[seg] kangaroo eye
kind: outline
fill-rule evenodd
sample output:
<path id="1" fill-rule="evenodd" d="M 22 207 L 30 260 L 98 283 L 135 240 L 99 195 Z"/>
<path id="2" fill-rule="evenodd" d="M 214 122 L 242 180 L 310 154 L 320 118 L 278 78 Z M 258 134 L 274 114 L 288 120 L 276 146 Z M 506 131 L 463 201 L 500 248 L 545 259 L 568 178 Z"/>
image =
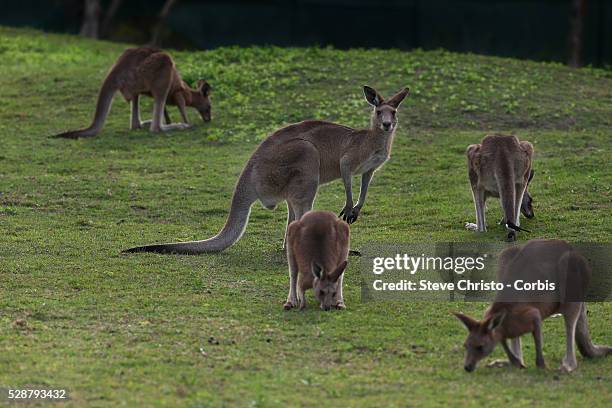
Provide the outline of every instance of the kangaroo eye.
<path id="1" fill-rule="evenodd" d="M 377 111 L 376 113 L 378 117 L 379 116 L 380 117 L 382 113 L 381 111 Z"/>
<path id="2" fill-rule="evenodd" d="M 333 292 L 332 297 L 335 297 L 337 293 L 338 292 Z"/>
<path id="3" fill-rule="evenodd" d="M 396 111 L 392 111 L 392 116 L 394 117 L 396 115 Z"/>
<path id="4" fill-rule="evenodd" d="M 484 352 L 483 351 L 483 346 L 481 345 L 477 346 L 476 347 L 476 351 L 480 353 Z"/>

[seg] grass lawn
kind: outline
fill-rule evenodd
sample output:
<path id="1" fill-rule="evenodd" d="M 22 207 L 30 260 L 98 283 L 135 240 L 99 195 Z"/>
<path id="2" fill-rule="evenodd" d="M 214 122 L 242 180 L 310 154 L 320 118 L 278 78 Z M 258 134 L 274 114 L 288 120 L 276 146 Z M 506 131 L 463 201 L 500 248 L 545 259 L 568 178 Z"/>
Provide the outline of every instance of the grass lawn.
<path id="1" fill-rule="evenodd" d="M 549 370 L 535 369 L 533 341 L 524 340 L 527 370 L 481 368 L 469 375 L 462 370 L 464 327 L 449 314 L 455 309 L 481 316 L 486 303 L 360 302 L 360 277 L 349 267 L 345 281 L 346 311 L 325 313 L 313 307 L 303 312 L 281 310 L 288 290 L 287 265 L 281 246 L 286 216 L 284 205 L 271 212 L 255 204 L 246 234 L 235 246 L 219 254 L 197 256 L 121 255 L 120 250 L 139 244 L 206 238 L 216 233 L 225 221 L 235 180 L 256 144 L 274 129 L 292 122 L 315 117 L 361 128 L 369 123 L 369 110 L 360 88 L 367 82 L 387 96 L 407 85 L 413 92 L 399 110 L 400 123 L 391 160 L 374 176 L 366 206 L 352 229 L 352 247 L 357 249 L 369 242 L 501 241 L 505 235 L 500 226 L 480 235 L 464 230 L 463 223 L 475 219 L 467 177 L 465 147 L 491 132 L 511 132 L 535 144 L 535 176 L 531 189 L 536 217 L 523 223 L 531 232 L 518 238 L 557 238 L 578 241 L 608 242 L 611 230 L 612 72 L 592 69 L 571 70 L 560 65 L 437 51 L 290 49 L 269 47 L 223 48 L 205 52 L 172 52 L 185 79 L 192 84 L 201 76 L 213 84 L 213 122 L 185 131 L 151 135 L 147 130 L 129 131 L 129 106 L 117 96 L 105 128 L 98 137 L 86 140 L 47 139 L 51 134 L 89 124 L 102 78 L 125 46 L 27 30 L 0 29 L 0 387 L 68 388 L 71 399 L 65 406 L 403 406 L 433 405 L 604 406 L 612 405 L 612 358 L 596 361 L 578 359 L 579 369 L 569 376 L 557 372 L 565 347 L 562 319 L 551 319 L 544 324 L 544 351 Z M 612 344 L 612 305 L 589 304 L 591 333 L 596 342 Z M 339 211 L 344 203 L 344 189 L 339 181 L 321 187 L 315 208 Z M 490 200 L 487 216 L 490 224 L 502 217 L 498 202 Z M 503 357 L 499 346 L 492 358 Z"/>

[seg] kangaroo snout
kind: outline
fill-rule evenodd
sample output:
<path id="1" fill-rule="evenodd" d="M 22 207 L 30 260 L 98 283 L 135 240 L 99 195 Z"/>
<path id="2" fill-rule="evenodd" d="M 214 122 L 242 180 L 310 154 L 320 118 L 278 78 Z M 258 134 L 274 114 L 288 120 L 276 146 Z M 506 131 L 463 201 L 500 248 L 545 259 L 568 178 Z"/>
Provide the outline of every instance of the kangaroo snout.
<path id="1" fill-rule="evenodd" d="M 390 122 L 383 122 L 382 124 L 383 130 L 388 131 L 391 129 L 392 125 L 392 123 Z"/>
<path id="2" fill-rule="evenodd" d="M 468 364 L 464 365 L 464 368 L 466 372 L 473 372 L 475 368 L 475 366 L 471 364 Z"/>
<path id="3" fill-rule="evenodd" d="M 525 200 L 523 200 L 523 204 L 521 207 L 521 212 L 525 217 L 529 219 L 534 218 L 534 212 L 531 203 L 525 204 Z"/>
<path id="4" fill-rule="evenodd" d="M 210 122 L 212 118 L 212 115 L 210 111 L 200 111 L 200 115 L 201 115 L 203 121 L 206 122 Z"/>

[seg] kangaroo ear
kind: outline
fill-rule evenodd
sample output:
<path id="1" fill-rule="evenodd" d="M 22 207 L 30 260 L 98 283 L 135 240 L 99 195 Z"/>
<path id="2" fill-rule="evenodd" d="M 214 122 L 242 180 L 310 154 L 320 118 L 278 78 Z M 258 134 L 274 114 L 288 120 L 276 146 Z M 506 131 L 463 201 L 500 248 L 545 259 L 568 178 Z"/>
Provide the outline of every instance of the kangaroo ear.
<path id="1" fill-rule="evenodd" d="M 196 89 L 201 92 L 204 96 L 208 96 L 210 92 L 212 89 L 208 82 L 202 79 L 199 79 L 197 83 Z"/>
<path id="2" fill-rule="evenodd" d="M 409 88 L 404 88 L 404 89 L 400 91 L 388 100 L 387 103 L 393 107 L 397 109 L 405 98 L 409 95 Z"/>
<path id="3" fill-rule="evenodd" d="M 479 322 L 464 314 L 459 312 L 454 312 L 453 314 L 462 322 L 469 331 L 471 331 L 475 329 L 479 326 Z"/>
<path id="4" fill-rule="evenodd" d="M 502 311 L 502 312 L 497 313 L 489 318 L 485 323 L 485 325 L 487 332 L 490 332 L 501 325 L 503 322 L 506 316 L 506 311 Z"/>
<path id="5" fill-rule="evenodd" d="M 337 267 L 329 276 L 329 278 L 332 282 L 336 282 L 338 280 L 345 270 L 348 264 L 347 260 L 345 260 L 339 265 Z"/>
<path id="6" fill-rule="evenodd" d="M 384 98 L 374 89 L 366 85 L 363 88 L 365 98 L 369 104 L 375 107 L 376 107 L 383 103 L 384 102 Z"/>
<path id="7" fill-rule="evenodd" d="M 322 274 L 323 272 L 321 267 L 317 264 L 313 262 L 312 267 L 312 272 L 315 278 L 320 279 L 322 278 Z"/>

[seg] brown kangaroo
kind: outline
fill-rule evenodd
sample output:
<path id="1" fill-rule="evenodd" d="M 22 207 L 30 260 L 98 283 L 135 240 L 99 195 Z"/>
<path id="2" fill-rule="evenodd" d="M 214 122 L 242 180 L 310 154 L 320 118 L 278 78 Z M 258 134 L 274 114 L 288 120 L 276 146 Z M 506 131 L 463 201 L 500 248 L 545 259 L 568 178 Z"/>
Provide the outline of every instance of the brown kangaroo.
<path id="1" fill-rule="evenodd" d="M 144 246 L 129 249 L 124 252 L 146 252 L 196 254 L 223 250 L 238 241 L 246 228 L 252 204 L 258 199 L 267 209 L 274 209 L 279 202 L 287 200 L 288 212 L 287 227 L 293 220 L 299 220 L 303 214 L 312 209 L 319 185 L 342 178 L 346 193 L 346 203 L 340 215 L 349 223 L 355 222 L 365 201 L 369 184 L 375 171 L 389 159 L 397 123 L 396 110 L 409 92 L 407 87 L 386 101 L 374 88 L 364 86 L 365 99 L 373 106 L 370 129 L 358 130 L 325 121 L 306 121 L 287 126 L 273 133 L 260 144 L 245 166 L 235 188 L 229 215 L 224 227 L 218 234 L 207 240 Z M 357 174 L 362 174 L 360 192 L 357 204 L 353 205 L 351 178 Z"/>
<path id="2" fill-rule="evenodd" d="M 612 347 L 592 344 L 589 332 L 585 302 L 576 300 L 583 300 L 590 280 L 591 270 L 585 258 L 564 241 L 552 240 L 533 240 L 521 247 L 512 247 L 503 251 L 499 259 L 498 279 L 504 283 L 545 281 L 554 282 L 559 285 L 559 291 L 556 295 L 538 292 L 532 293 L 529 298 L 519 301 L 520 292 L 513 292 L 509 298 L 503 291 L 498 293 L 496 300 L 485 313 L 483 320 L 478 321 L 460 313 L 455 313 L 469 331 L 465 344 L 465 370 L 471 373 L 476 367 L 478 362 L 489 355 L 494 349 L 500 341 L 509 359 L 501 363 L 524 368 L 520 338 L 523 334 L 532 333 L 535 342 L 537 367 L 545 368 L 543 353 L 542 321 L 553 314 L 560 313 L 564 316 L 566 332 L 566 353 L 561 366 L 562 370 L 569 372 L 577 368 L 577 364 L 574 347 L 576 343 L 581 354 L 588 358 L 600 357 L 612 354 Z M 499 361 L 494 361 L 490 366 L 501 365 Z M 507 339 L 511 339 L 511 346 L 507 344 Z"/>
<path id="3" fill-rule="evenodd" d="M 99 93 L 94 118 L 90 126 L 80 130 L 70 131 L 59 134 L 53 137 L 71 138 L 90 137 L 97 135 L 101 130 L 109 112 L 114 94 L 119 91 L 127 101 L 131 103 L 131 129 L 139 129 L 149 123 L 140 121 L 139 106 L 139 96 L 142 94 L 154 97 L 153 117 L 150 123 L 150 131 L 155 132 L 164 131 L 172 129 L 183 129 L 189 127 L 185 106 L 195 107 L 206 122 L 211 120 L 210 85 L 204 80 L 199 80 L 196 89 L 191 89 L 182 79 L 170 55 L 158 49 L 142 47 L 125 50 L 110 70 L 103 83 Z M 177 105 L 184 123 L 162 125 L 162 113 L 170 121 L 165 108 L 166 104 Z"/>
<path id="4" fill-rule="evenodd" d="M 533 218 L 532 198 L 527 190 L 529 184 L 534 174 L 532 167 L 533 146 L 527 141 L 520 142 L 515 136 L 491 135 L 485 137 L 481 143 L 468 146 L 466 153 L 468 160 L 468 171 L 476 212 L 477 224 L 466 223 L 465 228 L 482 232 L 486 232 L 485 209 L 485 202 L 488 196 L 499 197 L 505 215 L 501 223 L 505 225 L 508 233 L 507 237 L 508 241 L 515 241 L 517 231 L 527 231 L 520 228 L 520 211 L 528 218 Z"/>
<path id="5" fill-rule="evenodd" d="M 289 267 L 290 289 L 284 309 L 288 310 L 294 307 L 299 303 L 301 309 L 306 308 L 305 290 L 313 288 L 315 297 L 319 300 L 321 309 L 328 311 L 332 306 L 339 309 L 345 309 L 342 291 L 343 273 L 346 268 L 349 249 L 350 232 L 348 224 L 331 212 L 321 211 L 309 211 L 299 220 L 293 221 L 289 226 L 287 232 L 287 255 Z"/>

